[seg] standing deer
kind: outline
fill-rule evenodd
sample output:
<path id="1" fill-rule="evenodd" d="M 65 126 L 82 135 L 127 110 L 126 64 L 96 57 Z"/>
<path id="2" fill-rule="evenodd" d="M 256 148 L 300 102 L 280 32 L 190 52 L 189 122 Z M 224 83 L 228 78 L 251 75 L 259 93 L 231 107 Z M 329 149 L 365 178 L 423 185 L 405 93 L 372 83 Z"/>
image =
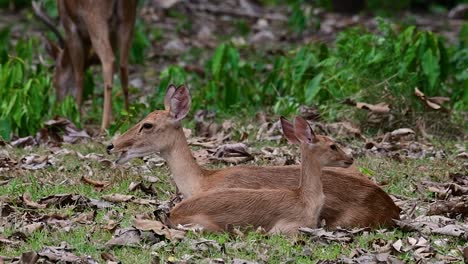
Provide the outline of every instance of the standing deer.
<path id="1" fill-rule="evenodd" d="M 118 52 L 121 85 L 122 85 L 126 109 L 128 110 L 128 61 L 136 15 L 137 0 L 101 0 L 97 1 L 89 0 L 57 0 L 60 20 L 65 32 L 65 38 L 63 38 L 51 20 L 39 7 L 38 3 L 33 2 L 33 8 L 35 15 L 47 25 L 58 38 L 59 46 L 48 40 L 46 46 L 47 51 L 55 59 L 55 67 L 53 77 L 53 84 L 56 90 L 58 100 L 62 100 L 66 95 L 74 95 L 80 110 L 83 102 L 84 75 L 86 70 L 96 59 L 93 50 L 98 57 L 102 66 L 104 85 L 104 107 L 101 126 L 101 131 L 105 130 L 110 124 L 112 112 L 112 94 L 114 66 Z"/>
<path id="2" fill-rule="evenodd" d="M 164 102 L 165 110 L 157 110 L 151 113 L 141 121 L 122 135 L 114 140 L 107 148 L 108 152 L 120 154 L 116 163 L 123 163 L 135 157 L 141 157 L 157 153 L 165 159 L 169 167 L 176 185 L 186 199 L 200 193 L 219 188 L 240 188 L 257 189 L 266 188 L 273 189 L 277 188 L 292 189 L 299 185 L 300 166 L 238 166 L 213 170 L 206 169 L 197 164 L 190 150 L 180 122 L 189 113 L 191 101 L 188 89 L 184 86 L 177 88 L 171 84 L 167 91 Z M 325 195 L 325 203 L 322 209 L 320 217 L 326 221 L 328 227 L 354 227 L 361 226 L 366 227 L 393 226 L 393 219 L 399 219 L 399 209 L 392 200 L 380 187 L 363 175 L 353 170 L 338 168 L 324 168 L 322 175 L 323 191 Z"/>
<path id="3" fill-rule="evenodd" d="M 300 117 L 296 117 L 294 127 L 287 119 L 281 118 L 283 133 L 291 144 L 300 144 L 302 161 L 298 187 L 291 189 L 244 189 L 240 188 L 220 189 L 215 189 L 198 194 L 177 204 L 171 211 L 169 219 L 172 225 L 187 224 L 198 224 L 210 231 L 227 231 L 234 226 L 241 226 L 263 227 L 269 233 L 283 233 L 291 235 L 298 233 L 300 227 L 316 227 L 318 222 L 321 209 L 324 203 L 324 196 L 322 188 L 321 176 L 323 166 L 349 167 L 353 163 L 353 159 L 346 154 L 329 138 L 316 136 L 306 121 Z"/>

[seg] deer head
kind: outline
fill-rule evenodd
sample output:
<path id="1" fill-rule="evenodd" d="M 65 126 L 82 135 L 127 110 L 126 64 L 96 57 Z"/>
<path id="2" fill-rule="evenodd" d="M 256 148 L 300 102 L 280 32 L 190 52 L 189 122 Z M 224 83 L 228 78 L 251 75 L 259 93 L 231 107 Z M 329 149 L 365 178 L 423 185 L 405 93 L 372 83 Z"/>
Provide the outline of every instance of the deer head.
<path id="1" fill-rule="evenodd" d="M 177 88 L 173 85 L 169 85 L 164 100 L 165 110 L 157 110 L 151 113 L 137 124 L 113 141 L 107 148 L 109 153 L 119 153 L 120 155 L 116 162 L 123 163 L 133 158 L 146 156 L 155 153 L 164 153 L 170 149 L 177 140 L 184 136 L 181 126 L 181 120 L 186 117 L 190 109 L 191 99 L 188 89 L 183 85 Z"/>
<path id="2" fill-rule="evenodd" d="M 340 167 L 347 168 L 353 164 L 353 158 L 347 154 L 338 146 L 334 140 L 326 136 L 316 135 L 305 119 L 299 116 L 295 118 L 294 125 L 284 117 L 280 118 L 283 133 L 286 139 L 292 144 L 302 145 L 303 151 L 312 152 L 318 156 L 318 160 L 322 166 L 333 167 Z"/>

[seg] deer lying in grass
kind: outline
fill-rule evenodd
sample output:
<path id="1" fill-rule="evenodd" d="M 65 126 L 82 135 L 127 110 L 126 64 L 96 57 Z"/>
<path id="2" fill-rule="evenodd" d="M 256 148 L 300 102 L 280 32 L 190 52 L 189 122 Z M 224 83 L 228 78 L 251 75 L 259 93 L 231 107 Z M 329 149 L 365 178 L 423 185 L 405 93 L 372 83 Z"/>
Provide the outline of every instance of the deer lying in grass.
<path id="1" fill-rule="evenodd" d="M 117 163 L 123 163 L 133 158 L 157 153 L 165 159 L 169 167 L 176 185 L 185 198 L 189 198 L 196 194 L 217 188 L 224 188 L 273 189 L 277 188 L 292 189 L 299 185 L 300 166 L 238 166 L 214 170 L 205 169 L 197 164 L 190 150 L 181 125 L 181 121 L 189 112 L 191 100 L 188 89 L 184 86 L 177 88 L 171 85 L 168 89 L 165 98 L 165 110 L 156 110 L 115 140 L 108 147 L 108 152 L 119 153 Z M 353 227 L 362 226 L 366 227 L 393 226 L 393 219 L 399 219 L 399 209 L 388 195 L 379 187 L 365 176 L 338 168 L 324 168 L 322 176 L 323 190 L 325 194 L 325 202 L 320 217 L 325 220 L 328 227 Z"/>
<path id="2" fill-rule="evenodd" d="M 319 215 L 324 202 L 321 178 L 323 166 L 349 167 L 353 163 L 353 159 L 346 154 L 329 138 L 316 136 L 306 121 L 300 117 L 296 117 L 294 127 L 287 119 L 281 118 L 283 133 L 291 144 L 300 144 L 302 161 L 298 187 L 291 189 L 245 189 L 241 188 L 215 189 L 198 194 L 177 204 L 170 212 L 170 221 L 172 225 L 187 224 L 197 224 L 209 231 L 227 231 L 234 226 L 242 226 L 262 227 L 269 233 L 283 233 L 291 235 L 298 233 L 299 227 L 316 227 L 319 219 Z"/>
<path id="3" fill-rule="evenodd" d="M 128 111 L 128 59 L 131 45 L 136 14 L 137 0 L 101 0 L 97 1 L 89 0 L 72 1 L 68 0 L 57 0 L 58 10 L 61 22 L 65 32 L 65 39 L 60 35 L 59 31 L 49 17 L 41 10 L 36 2 L 32 2 L 35 15 L 49 27 L 59 40 L 59 46 L 49 40 L 46 46 L 47 51 L 55 61 L 55 67 L 53 77 L 53 83 L 56 90 L 57 98 L 61 100 L 68 95 L 74 95 L 80 110 L 83 100 L 84 75 L 86 69 L 97 59 L 93 56 L 92 49 L 97 54 L 102 65 L 104 84 L 104 107 L 101 127 L 102 131 L 108 127 L 111 121 L 112 103 L 112 94 L 114 66 L 118 50 L 121 83 L 123 90 L 125 105 Z"/>

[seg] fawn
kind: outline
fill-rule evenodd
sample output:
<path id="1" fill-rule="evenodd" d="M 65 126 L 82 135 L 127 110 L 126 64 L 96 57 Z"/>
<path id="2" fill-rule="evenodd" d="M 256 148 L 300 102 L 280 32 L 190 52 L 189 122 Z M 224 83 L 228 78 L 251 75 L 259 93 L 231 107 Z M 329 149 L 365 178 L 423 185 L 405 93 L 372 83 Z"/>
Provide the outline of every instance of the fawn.
<path id="1" fill-rule="evenodd" d="M 110 125 L 112 106 L 112 95 L 114 64 L 117 56 L 116 51 L 118 49 L 121 83 L 125 102 L 125 106 L 128 111 L 128 60 L 132 39 L 136 13 L 137 0 L 82 0 L 78 1 L 68 0 L 57 0 L 58 10 L 61 22 L 65 32 L 65 40 L 49 17 L 41 10 L 36 2 L 32 3 L 35 15 L 58 37 L 59 46 L 47 39 L 46 49 L 55 61 L 55 65 L 53 77 L 53 82 L 58 100 L 62 100 L 66 95 L 74 95 L 81 112 L 81 107 L 83 100 L 84 77 L 85 71 L 96 59 L 92 50 L 97 54 L 102 65 L 104 84 L 104 107 L 101 128 L 101 132 Z"/>
<path id="2" fill-rule="evenodd" d="M 318 223 L 320 211 L 324 203 L 324 197 L 321 180 L 322 166 L 335 166 L 348 167 L 353 163 L 353 159 L 347 155 L 329 138 L 316 136 L 305 120 L 300 117 L 296 117 L 294 126 L 285 119 L 281 118 L 284 135 L 291 144 L 300 144 L 302 161 L 301 165 L 300 180 L 297 188 L 289 189 L 244 189 L 240 188 L 216 189 L 198 194 L 177 204 L 171 211 L 169 221 L 174 225 L 194 223 L 200 225 L 209 231 L 226 231 L 235 226 L 242 226 L 263 227 L 268 233 L 283 233 L 291 235 L 298 233 L 299 227 L 315 227 Z"/>
<path id="3" fill-rule="evenodd" d="M 107 152 L 118 153 L 117 163 L 123 163 L 135 157 L 141 157 L 152 154 L 157 153 L 165 159 L 169 167 L 176 185 L 185 198 L 189 198 L 196 194 L 218 188 L 224 188 L 273 189 L 277 188 L 292 189 L 299 185 L 300 166 L 238 166 L 214 170 L 205 169 L 197 164 L 190 150 L 181 125 L 181 120 L 189 113 L 191 101 L 188 89 L 184 86 L 177 88 L 170 84 L 164 99 L 165 110 L 156 110 L 116 139 L 107 148 Z M 366 227 L 393 226 L 393 219 L 399 219 L 399 209 L 388 195 L 378 186 L 364 175 L 342 168 L 324 168 L 322 176 L 323 191 L 325 195 L 325 203 L 322 209 L 320 217 L 324 219 L 328 227 L 354 227 L 361 226 Z"/>

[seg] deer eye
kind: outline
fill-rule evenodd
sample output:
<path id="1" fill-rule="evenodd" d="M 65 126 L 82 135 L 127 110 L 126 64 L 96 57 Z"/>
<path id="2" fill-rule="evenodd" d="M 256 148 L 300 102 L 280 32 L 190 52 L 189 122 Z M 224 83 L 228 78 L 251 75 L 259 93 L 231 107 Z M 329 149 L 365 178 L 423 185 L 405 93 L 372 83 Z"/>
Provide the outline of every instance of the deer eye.
<path id="1" fill-rule="evenodd" d="M 336 145 L 334 144 L 329 147 L 334 151 L 337 151 L 338 149 Z"/>
<path id="2" fill-rule="evenodd" d="M 144 123 L 142 127 L 144 129 L 150 129 L 154 126 L 152 124 L 148 123 Z"/>

